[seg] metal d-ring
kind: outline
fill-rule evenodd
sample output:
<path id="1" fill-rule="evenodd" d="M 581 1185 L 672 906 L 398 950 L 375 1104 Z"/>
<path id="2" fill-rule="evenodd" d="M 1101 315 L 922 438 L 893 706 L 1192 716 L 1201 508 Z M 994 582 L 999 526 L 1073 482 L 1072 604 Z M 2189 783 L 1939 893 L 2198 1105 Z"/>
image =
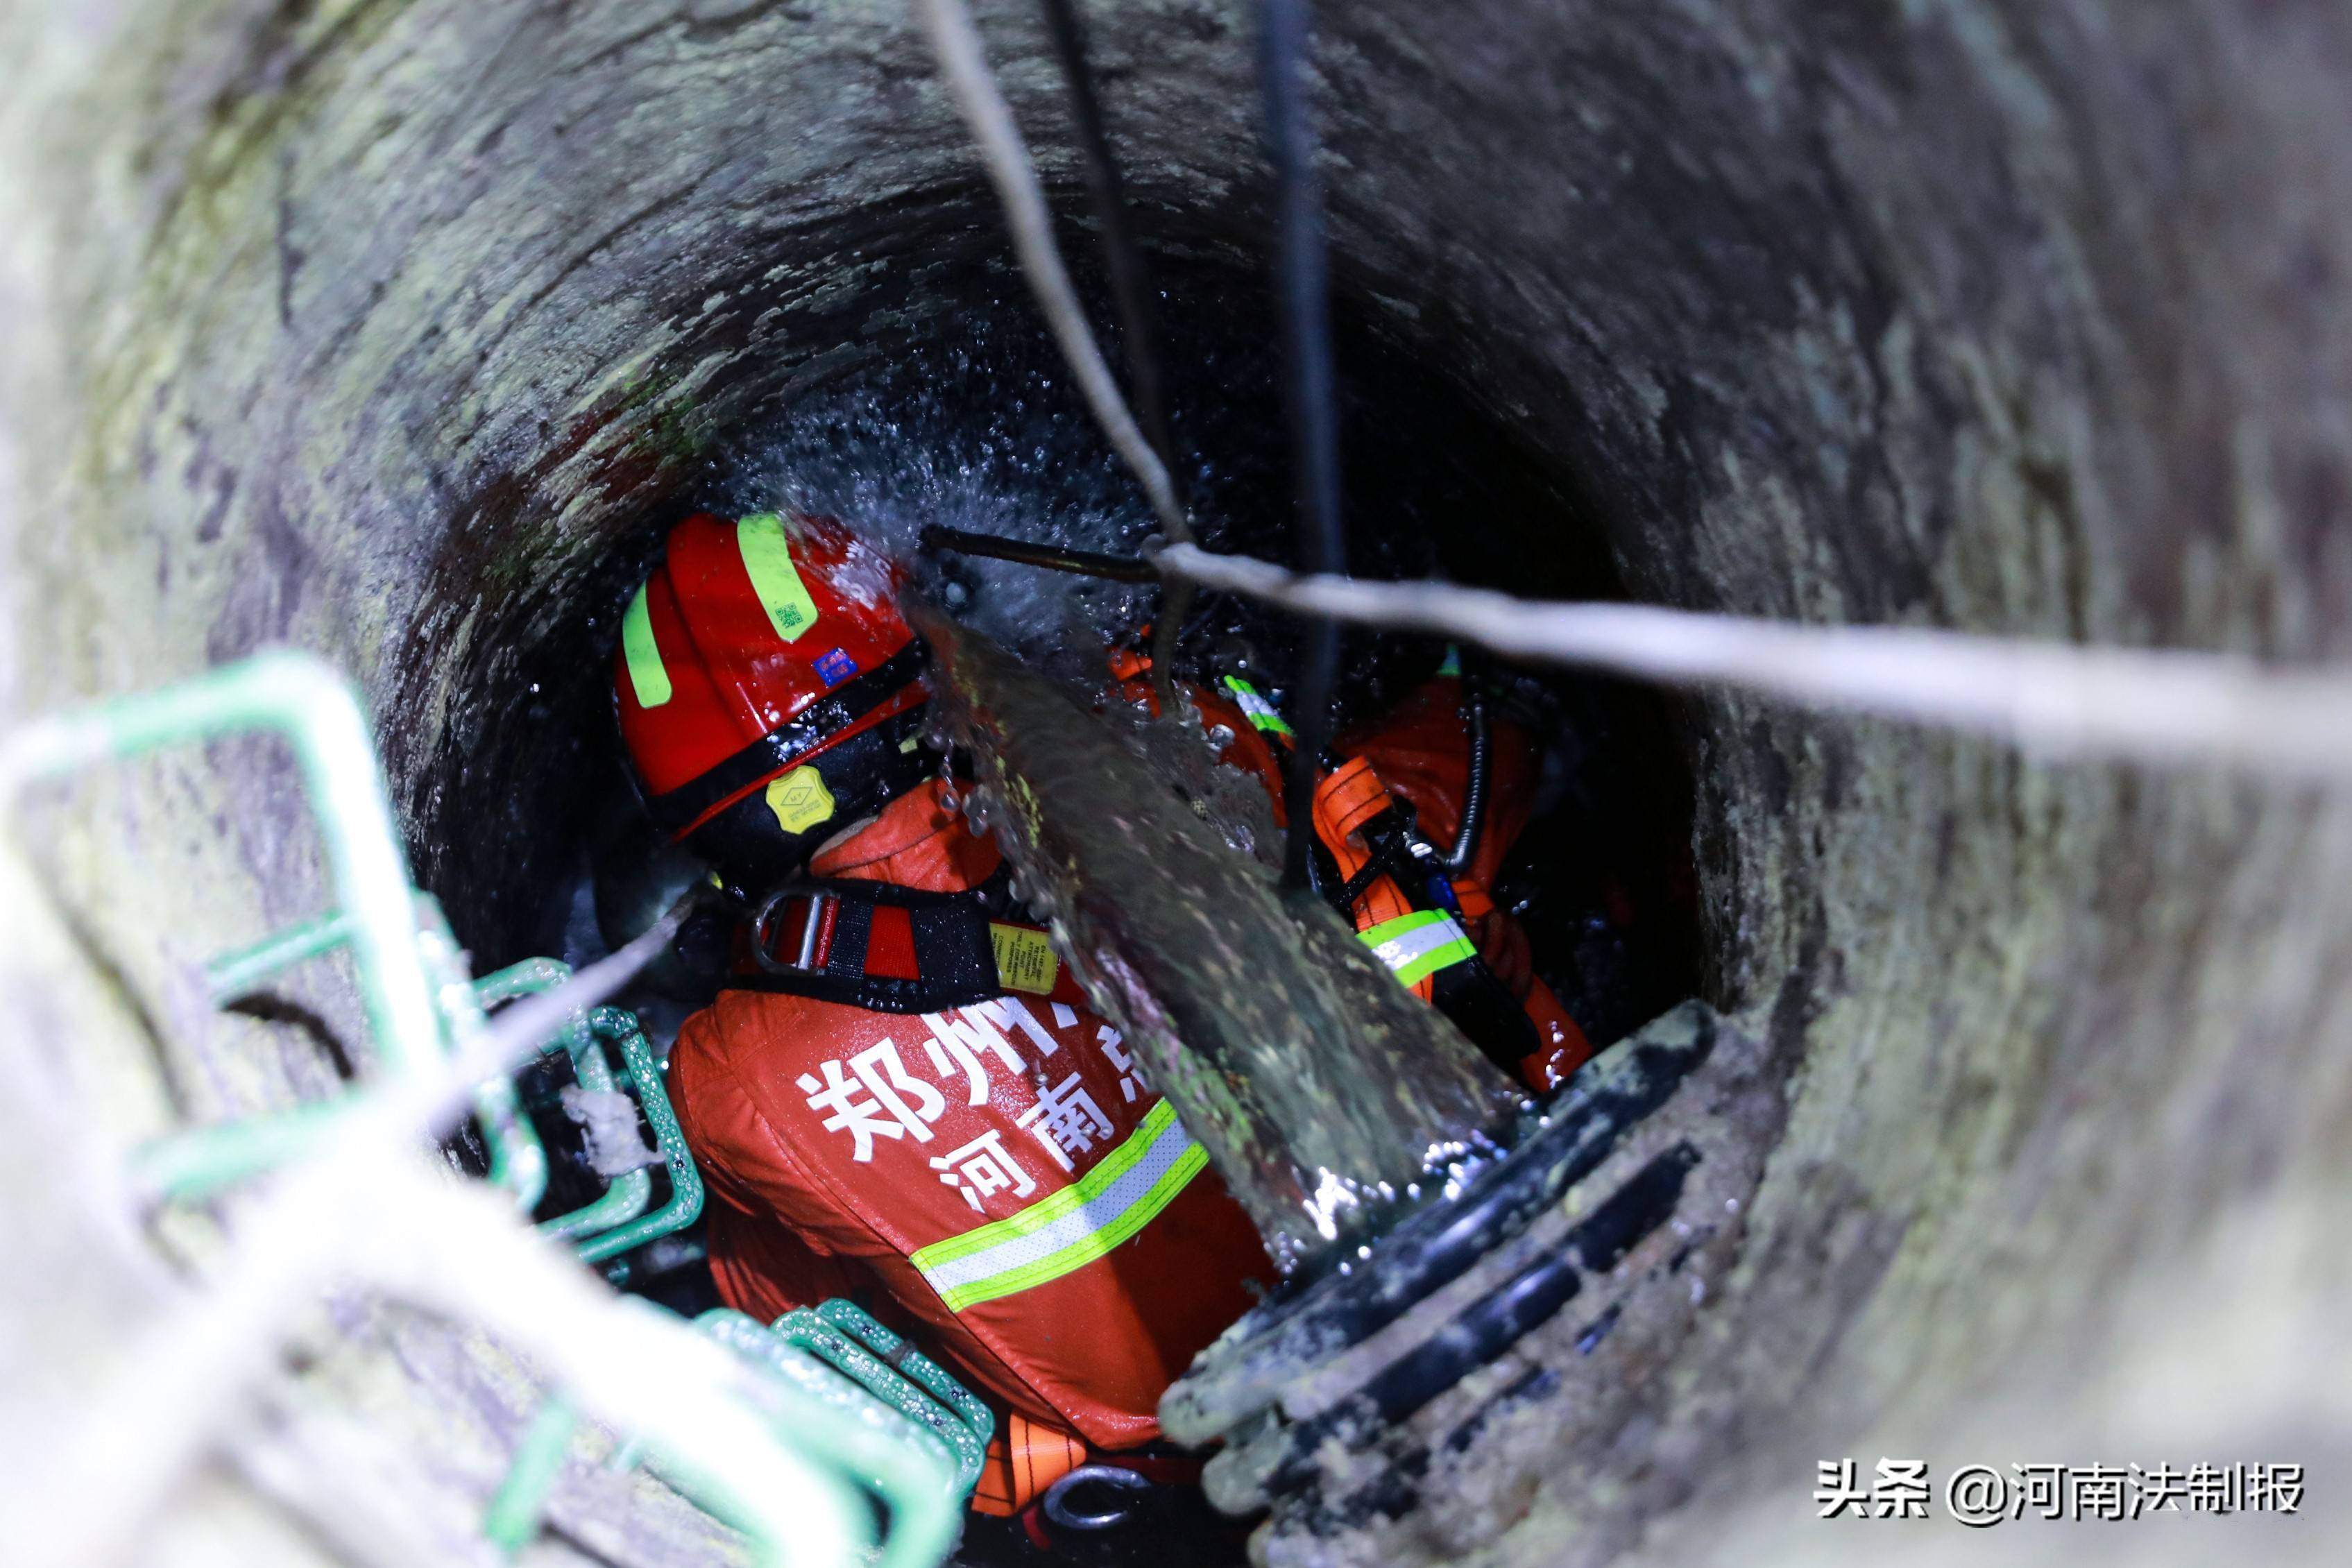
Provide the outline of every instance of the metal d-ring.
<path id="1" fill-rule="evenodd" d="M 1075 1468 L 1053 1483 L 1043 1498 L 1045 1516 L 1054 1524 L 1076 1531 L 1092 1531 L 1111 1529 L 1132 1518 L 1144 1492 L 1149 1491 L 1155 1483 L 1137 1472 L 1108 1465 L 1090 1464 Z M 1069 1495 L 1087 1484 L 1099 1484 L 1130 1495 L 1122 1506 L 1098 1512 L 1077 1512 L 1069 1506 Z"/>
<path id="2" fill-rule="evenodd" d="M 826 902 L 837 897 L 824 889 L 795 881 L 779 888 L 761 904 L 751 921 L 752 959 L 760 968 L 771 973 L 813 973 L 822 912 Z M 794 962 L 785 963 L 776 958 L 771 951 L 772 921 L 798 897 L 809 900 L 809 910 L 799 952 Z"/>

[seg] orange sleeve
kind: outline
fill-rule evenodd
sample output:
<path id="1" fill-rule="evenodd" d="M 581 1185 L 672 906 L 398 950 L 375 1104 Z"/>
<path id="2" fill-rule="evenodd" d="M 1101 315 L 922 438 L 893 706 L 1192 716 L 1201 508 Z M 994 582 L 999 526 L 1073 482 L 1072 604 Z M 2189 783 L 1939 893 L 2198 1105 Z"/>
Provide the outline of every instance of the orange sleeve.
<path id="1" fill-rule="evenodd" d="M 1538 1093 L 1549 1093 L 1570 1078 L 1593 1054 L 1590 1041 L 1546 983 L 1537 977 L 1524 1004 L 1538 1032 L 1540 1047 L 1519 1063 L 1520 1076 L 1528 1088 Z"/>
<path id="2" fill-rule="evenodd" d="M 1003 1426 L 987 1448 L 982 1472 L 970 1502 L 974 1512 L 998 1517 L 1013 1517 L 1063 1476 L 1087 1461 L 1087 1450 L 1081 1437 L 1062 1428 L 1036 1422 L 1015 1411 L 1008 1414 Z"/>
<path id="3" fill-rule="evenodd" d="M 807 1249 L 822 1256 L 870 1257 L 889 1249 L 864 1223 L 843 1209 L 794 1156 L 758 1102 L 744 1058 L 757 1053 L 758 1043 L 746 1034 L 772 1035 L 758 1017 L 760 1007 L 730 1008 L 729 997 L 690 1018 L 681 1029 L 670 1063 L 671 1093 L 681 1125 L 711 1188 L 745 1215 L 772 1216 L 792 1231 Z"/>
<path id="4" fill-rule="evenodd" d="M 1387 719 L 1341 736 L 1340 750 L 1367 756 L 1392 794 L 1412 805 L 1422 832 L 1442 851 L 1453 847 L 1471 773 L 1468 725 L 1461 712 L 1461 683 L 1449 677 L 1427 681 L 1409 694 Z M 1540 758 L 1535 741 L 1523 728 L 1490 714 L 1488 791 L 1478 849 L 1463 882 L 1488 889 L 1528 819 L 1533 804 Z"/>

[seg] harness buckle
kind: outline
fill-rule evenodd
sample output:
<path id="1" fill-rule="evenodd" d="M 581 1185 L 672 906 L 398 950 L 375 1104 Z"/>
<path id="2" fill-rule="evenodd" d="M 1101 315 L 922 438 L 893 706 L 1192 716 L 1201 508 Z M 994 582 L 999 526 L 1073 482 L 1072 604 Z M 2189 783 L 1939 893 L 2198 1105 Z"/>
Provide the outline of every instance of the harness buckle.
<path id="1" fill-rule="evenodd" d="M 1156 1484 L 1148 1478 L 1129 1469 L 1104 1464 L 1087 1464 L 1075 1468 L 1055 1481 L 1045 1493 L 1042 1509 L 1049 1521 L 1064 1529 L 1080 1532 L 1108 1530 L 1123 1524 L 1134 1516 L 1143 1496 Z M 1081 1487 L 1094 1484 L 1128 1495 L 1109 1509 L 1083 1513 L 1072 1506 L 1070 1496 Z"/>
<path id="2" fill-rule="evenodd" d="M 824 938 L 841 900 L 831 890 L 786 886 L 769 896 L 753 918 L 751 932 L 752 957 L 758 967 L 770 973 L 816 973 L 824 971 Z M 795 957 L 788 962 L 779 957 L 774 950 L 779 917 L 789 914 L 795 900 L 807 905 Z"/>

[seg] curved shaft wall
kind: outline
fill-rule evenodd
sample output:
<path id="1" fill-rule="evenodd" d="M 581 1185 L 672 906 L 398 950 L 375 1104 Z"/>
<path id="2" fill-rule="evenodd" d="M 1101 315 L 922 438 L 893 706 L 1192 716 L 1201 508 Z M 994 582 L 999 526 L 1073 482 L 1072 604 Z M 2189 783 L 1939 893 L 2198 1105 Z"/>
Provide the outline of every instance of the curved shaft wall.
<path id="1" fill-rule="evenodd" d="M 890 4 L 131 0 L 25 7 L 0 26 L 0 543 L 8 563 L 0 714 L 163 681 L 277 640 L 316 647 L 357 673 L 372 698 L 424 878 L 498 909 L 467 856 L 530 837 L 530 800 L 493 833 L 452 813 L 469 770 L 523 779 L 561 765 L 537 681 L 604 679 L 590 651 L 570 671 L 547 640 L 628 579 L 654 503 L 690 480 L 711 441 L 940 302 L 1003 244 L 909 15 Z M 2111 0 L 1948 0 L 1907 5 L 1361 1 L 1325 7 L 1321 72 L 1337 268 L 1398 342 L 1462 382 L 1522 437 L 1580 474 L 1633 590 L 1675 605 L 2319 658 L 2342 651 L 2352 472 L 2352 134 L 2340 111 L 2352 20 L 2324 3 L 2194 9 Z M 2352 1384 L 2324 1303 L 2339 1299 L 2352 1069 L 2343 1053 L 2352 827 L 2338 798 L 2097 768 L 2045 769 L 1977 744 L 1706 697 L 1693 709 L 1711 984 L 1793 1067 L 1787 1132 L 1754 1205 L 1742 1261 L 1609 1458 L 1547 1479 L 1525 1518 L 1481 1537 L 1521 1562 L 1651 1542 L 1661 1553 L 1847 1551 L 1780 1530 L 1822 1454 L 2178 1462 L 2345 1454 Z M 92 949 L 114 955 L 164 1029 L 206 1029 L 186 964 L 321 895 L 281 764 L 238 746 L 88 792 L 48 844 Z M 1097 63 L 1146 228 L 1164 244 L 1248 261 L 1262 226 L 1247 17 L 1216 0 L 1097 6 Z M 162 1081 L 198 1110 L 283 1086 L 277 1047 L 240 1036 L 157 1071 L 88 957 L 14 958 L 13 992 L 79 1056 L 62 1100 L 115 1138 L 163 1116 Z M 512 1385 L 420 1326 L 354 1321 L 375 1409 L 467 1433 L 448 1470 L 399 1476 L 446 1522 L 499 1454 L 501 1419 L 407 1397 Z M 1029 7 L 988 5 L 982 21 L 1013 102 L 1061 187 L 1075 189 L 1055 79 Z M 63 1220 L 49 1264 L 104 1272 Z"/>

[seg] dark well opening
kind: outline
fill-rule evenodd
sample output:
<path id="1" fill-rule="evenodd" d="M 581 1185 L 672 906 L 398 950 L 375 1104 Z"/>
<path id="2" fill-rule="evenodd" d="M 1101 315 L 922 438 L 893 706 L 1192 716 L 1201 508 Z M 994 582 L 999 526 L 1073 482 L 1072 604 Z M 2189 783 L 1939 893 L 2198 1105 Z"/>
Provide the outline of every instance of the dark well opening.
<path id="1" fill-rule="evenodd" d="M 836 515 L 910 558 L 928 522 L 1113 552 L 1131 550 L 1154 529 L 1148 510 L 1082 405 L 1021 280 L 1000 258 L 981 256 L 877 291 L 810 360 L 826 367 L 779 391 L 736 429 L 678 432 L 707 446 L 682 486 L 653 503 L 535 636 L 467 667 L 458 710 L 502 713 L 498 744 L 442 780 L 428 873 L 482 971 L 539 952 L 583 962 L 602 952 L 596 872 L 642 851 L 644 828 L 613 721 L 610 677 L 620 610 L 674 521 L 698 507 L 730 515 L 782 508 Z M 1693 795 L 1677 709 L 1654 692 L 1610 681 L 1528 671 L 1497 721 L 1528 727 L 1544 752 L 1534 812 L 1495 889 L 1528 932 L 1535 968 L 1600 1048 L 1695 992 L 1700 965 L 1690 852 Z M 1384 332 L 1379 301 L 1347 297 L 1337 310 L 1351 569 L 1374 577 L 1440 576 L 1547 597 L 1615 597 L 1623 592 L 1570 471 L 1507 433 L 1447 363 Z M 1228 261 L 1161 254 L 1156 259 L 1169 397 L 1193 515 L 1208 547 L 1294 560 L 1295 505 L 1274 327 L 1263 273 Z M 1026 657 L 1076 680 L 1100 682 L 1108 642 L 1134 636 L 1158 609 L 1157 592 L 948 555 L 919 562 L 929 592 Z M 1180 654 L 1190 677 L 1244 672 L 1279 705 L 1287 696 L 1299 650 L 1289 619 L 1211 595 L 1192 607 Z M 1339 725 L 1374 720 L 1440 666 L 1447 649 L 1426 640 L 1351 629 L 1345 638 Z M 551 1061 L 525 1081 L 559 1171 L 541 1214 L 560 1214 L 593 1197 L 578 1133 L 555 1107 L 569 1070 Z M 684 1311 L 719 1304 L 693 1247 L 698 1226 L 626 1282 Z M 665 1040 L 696 998 L 642 987 L 627 997 Z M 1192 1531 L 1187 1550 L 1201 1562 L 1210 1536 Z"/>
<path id="2" fill-rule="evenodd" d="M 587 572 L 574 598 L 507 644 L 483 637 L 458 675 L 457 713 L 487 715 L 473 755 L 446 758 L 432 784 L 419 860 L 481 970 L 532 954 L 581 952 L 580 899 L 593 840 L 625 829 L 632 795 L 611 714 L 610 672 L 620 609 L 676 520 L 700 507 L 731 515 L 782 507 L 834 514 L 913 559 L 917 531 L 929 522 L 1107 550 L 1130 550 L 1154 528 L 1136 487 L 1100 437 L 1010 262 L 984 253 L 917 270 L 864 294 L 788 384 L 770 392 L 735 429 L 699 428 L 692 410 L 674 416 L 672 437 L 698 450 L 685 479 Z M 1617 682 L 1552 674 L 1529 680 L 1527 716 L 1548 742 L 1540 805 L 1499 889 L 1529 926 L 1540 970 L 1600 1046 L 1695 990 L 1699 962 L 1688 863 L 1692 790 L 1672 700 Z M 1343 296 L 1337 308 L 1351 569 L 1371 577 L 1441 576 L 1538 596 L 1617 597 L 1623 591 L 1568 469 L 1514 437 L 1443 361 L 1398 342 L 1378 300 Z M 1261 272 L 1223 260 L 1162 253 L 1155 258 L 1170 403 L 1196 523 L 1208 548 L 1295 559 L 1292 484 L 1269 300 Z M 1099 678 L 1107 641 L 1149 622 L 1157 591 L 1060 577 L 1006 563 L 944 556 L 923 562 L 923 574 L 955 611 L 1023 653 L 1075 679 Z M 1297 651 L 1288 619 L 1208 595 L 1189 616 L 1182 651 L 1195 672 L 1240 660 L 1279 701 Z M 1354 629 L 1346 636 L 1340 724 L 1373 718 L 1442 660 L 1438 644 Z M 441 570 L 461 575 L 473 566 L 454 542 Z"/>

